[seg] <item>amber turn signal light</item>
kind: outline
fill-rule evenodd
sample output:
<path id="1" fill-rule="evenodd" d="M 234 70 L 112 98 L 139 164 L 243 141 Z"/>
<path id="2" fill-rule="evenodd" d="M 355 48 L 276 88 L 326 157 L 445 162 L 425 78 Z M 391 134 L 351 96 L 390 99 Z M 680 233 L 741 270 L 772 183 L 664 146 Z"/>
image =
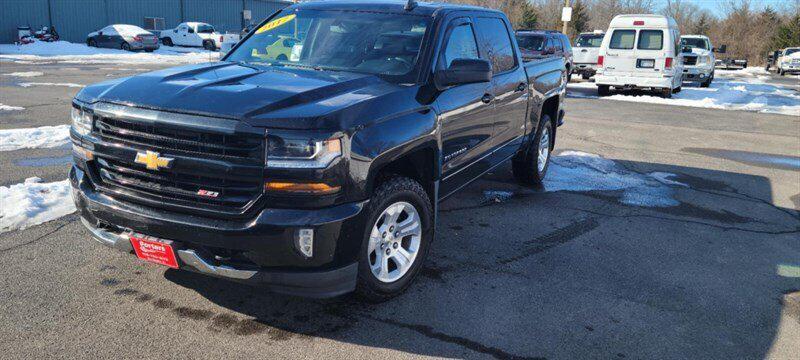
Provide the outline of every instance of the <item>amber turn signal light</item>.
<path id="1" fill-rule="evenodd" d="M 321 195 L 334 193 L 340 191 L 340 186 L 333 186 L 323 183 L 305 183 L 283 182 L 265 182 L 265 190 L 272 192 L 297 193 L 302 194 L 314 194 Z"/>

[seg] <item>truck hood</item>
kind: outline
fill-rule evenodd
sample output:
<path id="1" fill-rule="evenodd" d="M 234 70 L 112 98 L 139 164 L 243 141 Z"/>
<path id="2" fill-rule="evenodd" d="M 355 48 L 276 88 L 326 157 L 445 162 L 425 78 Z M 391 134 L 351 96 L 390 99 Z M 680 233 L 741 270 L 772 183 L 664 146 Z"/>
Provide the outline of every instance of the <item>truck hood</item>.
<path id="1" fill-rule="evenodd" d="M 402 111 L 393 108 L 409 102 L 385 98 L 412 99 L 416 93 L 404 94 L 414 88 L 389 83 L 376 76 L 346 72 L 320 71 L 309 69 L 270 66 L 258 67 L 245 66 L 229 62 L 218 62 L 172 68 L 114 80 L 88 86 L 76 96 L 78 100 L 91 103 L 99 101 L 160 110 L 240 120 L 256 126 L 296 129 L 334 129 L 341 130 L 356 126 L 355 122 L 373 119 L 385 115 L 389 111 Z M 348 116 L 340 116 L 343 111 L 356 106 L 364 107 L 356 111 L 360 115 L 354 119 L 350 111 Z M 372 113 L 363 114 L 368 107 Z"/>
<path id="2" fill-rule="evenodd" d="M 698 56 L 708 56 L 713 54 L 711 51 L 699 48 L 692 48 L 692 51 L 689 53 L 684 53 L 687 54 L 692 54 Z"/>

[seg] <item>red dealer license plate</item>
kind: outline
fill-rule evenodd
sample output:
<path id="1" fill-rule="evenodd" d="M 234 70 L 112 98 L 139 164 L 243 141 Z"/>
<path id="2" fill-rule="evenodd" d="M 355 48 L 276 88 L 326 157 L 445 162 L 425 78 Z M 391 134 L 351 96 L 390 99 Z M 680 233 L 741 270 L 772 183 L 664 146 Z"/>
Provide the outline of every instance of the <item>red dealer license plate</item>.
<path id="1" fill-rule="evenodd" d="M 179 267 L 177 261 L 171 242 L 172 241 L 158 239 L 143 235 L 135 234 L 130 236 L 130 240 L 132 244 L 137 257 L 144 260 L 177 269 Z"/>

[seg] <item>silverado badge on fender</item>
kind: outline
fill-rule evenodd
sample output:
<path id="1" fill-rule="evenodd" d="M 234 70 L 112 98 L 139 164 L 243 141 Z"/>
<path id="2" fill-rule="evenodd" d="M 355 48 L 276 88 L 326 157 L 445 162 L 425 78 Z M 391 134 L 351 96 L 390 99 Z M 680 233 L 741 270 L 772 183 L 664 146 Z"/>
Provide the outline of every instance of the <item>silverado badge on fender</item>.
<path id="1" fill-rule="evenodd" d="M 159 153 L 147 150 L 145 153 L 138 152 L 136 156 L 135 161 L 136 163 L 145 165 L 147 169 L 152 170 L 158 170 L 162 168 L 170 168 L 174 159 L 172 158 L 160 157 Z"/>

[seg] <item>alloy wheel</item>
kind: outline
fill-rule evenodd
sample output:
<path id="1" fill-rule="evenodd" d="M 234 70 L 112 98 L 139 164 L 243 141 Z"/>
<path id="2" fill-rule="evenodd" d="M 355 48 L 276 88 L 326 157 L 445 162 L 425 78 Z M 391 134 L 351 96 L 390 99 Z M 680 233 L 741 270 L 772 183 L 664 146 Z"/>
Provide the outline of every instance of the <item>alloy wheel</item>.
<path id="1" fill-rule="evenodd" d="M 537 170 L 541 173 L 543 172 L 547 163 L 549 157 L 550 151 L 550 144 L 549 127 L 543 125 L 538 148 Z"/>
<path id="2" fill-rule="evenodd" d="M 422 232 L 422 223 L 417 209 L 410 203 L 402 201 L 394 203 L 386 208 L 377 219 L 372 228 L 367 249 L 368 262 L 372 274 L 381 282 L 390 283 L 402 278 L 411 268 L 417 257 L 420 247 Z"/>

